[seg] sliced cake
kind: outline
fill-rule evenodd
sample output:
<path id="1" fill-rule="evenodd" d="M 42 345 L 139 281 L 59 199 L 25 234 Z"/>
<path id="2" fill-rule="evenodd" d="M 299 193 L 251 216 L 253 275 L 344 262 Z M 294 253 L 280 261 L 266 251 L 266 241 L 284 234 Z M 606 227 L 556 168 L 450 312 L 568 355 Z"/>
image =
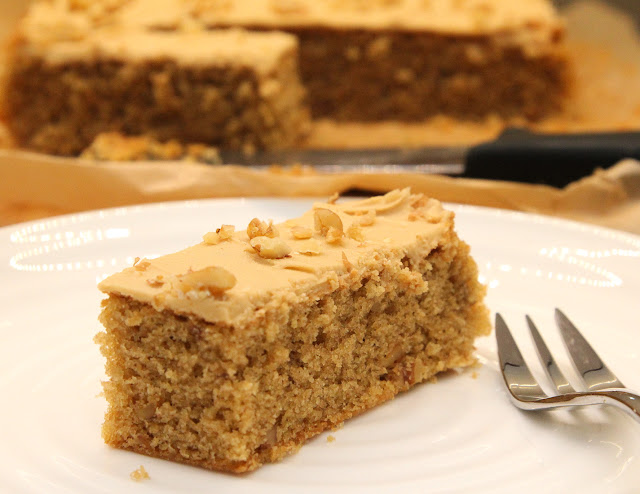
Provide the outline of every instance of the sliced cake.
<path id="1" fill-rule="evenodd" d="M 488 312 L 483 304 L 484 290 L 467 246 L 455 233 L 452 213 L 444 210 L 438 201 L 398 189 L 383 196 L 353 202 L 316 204 L 307 214 L 279 225 L 256 218 L 246 225 L 224 225 L 204 235 L 202 242 L 175 254 L 137 261 L 134 266 L 101 281 L 99 288 L 107 294 L 100 318 L 105 328 L 96 338 L 107 361 L 104 389 L 109 406 L 102 431 L 105 442 L 116 447 L 216 470 L 244 473 L 296 451 L 308 439 L 448 369 L 468 366 L 474 362 L 474 339 L 489 332 Z"/>

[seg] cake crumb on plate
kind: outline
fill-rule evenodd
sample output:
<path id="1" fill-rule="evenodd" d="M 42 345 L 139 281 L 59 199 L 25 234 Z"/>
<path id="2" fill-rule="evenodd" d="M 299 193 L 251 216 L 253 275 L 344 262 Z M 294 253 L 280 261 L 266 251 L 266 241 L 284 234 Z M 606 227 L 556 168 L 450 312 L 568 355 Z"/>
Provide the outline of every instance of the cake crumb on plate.
<path id="1" fill-rule="evenodd" d="M 136 482 L 140 482 L 144 480 L 150 479 L 150 477 L 143 465 L 140 465 L 138 469 L 135 470 L 130 473 L 130 478 Z"/>

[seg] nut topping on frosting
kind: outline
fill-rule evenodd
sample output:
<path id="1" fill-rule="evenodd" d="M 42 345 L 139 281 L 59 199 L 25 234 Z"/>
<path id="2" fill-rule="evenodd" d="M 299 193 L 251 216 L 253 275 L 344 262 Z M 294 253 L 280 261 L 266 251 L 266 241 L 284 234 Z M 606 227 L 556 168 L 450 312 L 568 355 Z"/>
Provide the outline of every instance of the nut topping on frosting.
<path id="1" fill-rule="evenodd" d="M 369 210 L 358 219 L 357 222 L 359 225 L 365 227 L 374 225 L 376 218 L 376 214 L 375 210 Z"/>
<path id="2" fill-rule="evenodd" d="M 335 204 L 339 198 L 339 195 L 336 191 L 335 193 L 331 195 L 327 201 L 327 204 Z"/>
<path id="3" fill-rule="evenodd" d="M 258 236 L 250 239 L 250 244 L 260 257 L 267 259 L 281 259 L 288 256 L 292 250 L 280 237 L 271 238 L 266 236 Z"/>
<path id="4" fill-rule="evenodd" d="M 223 225 L 214 232 L 208 232 L 203 236 L 203 240 L 206 244 L 211 245 L 215 245 L 223 241 L 231 239 L 235 230 L 235 227 L 231 225 Z"/>
<path id="5" fill-rule="evenodd" d="M 347 236 L 350 238 L 359 242 L 363 242 L 365 239 L 365 237 L 361 227 L 359 224 L 353 223 L 348 227 L 347 232 Z"/>
<path id="6" fill-rule="evenodd" d="M 154 288 L 158 288 L 164 285 L 165 281 L 163 275 L 158 275 L 153 278 L 149 279 L 146 280 L 146 281 L 148 285 Z"/>
<path id="7" fill-rule="evenodd" d="M 134 267 L 136 271 L 144 271 L 150 266 L 150 262 L 146 258 L 141 260 L 139 257 L 136 257 L 134 261 L 133 266 Z"/>
<path id="8" fill-rule="evenodd" d="M 250 239 L 253 239 L 257 237 L 265 237 L 274 238 L 279 236 L 279 233 L 277 229 L 273 224 L 271 219 L 268 224 L 256 218 L 254 218 L 249 224 L 247 228 L 247 234 Z"/>
<path id="9" fill-rule="evenodd" d="M 314 215 L 314 221 L 315 229 L 325 236 L 328 243 L 336 243 L 340 241 L 344 235 L 344 230 L 342 221 L 339 216 L 335 212 L 325 208 L 316 208 Z"/>
<path id="10" fill-rule="evenodd" d="M 179 290 L 186 294 L 192 291 L 208 291 L 211 295 L 221 294 L 235 286 L 237 281 L 235 276 L 224 268 L 215 266 L 211 266 L 200 270 L 189 272 L 185 274 L 177 276 Z"/>

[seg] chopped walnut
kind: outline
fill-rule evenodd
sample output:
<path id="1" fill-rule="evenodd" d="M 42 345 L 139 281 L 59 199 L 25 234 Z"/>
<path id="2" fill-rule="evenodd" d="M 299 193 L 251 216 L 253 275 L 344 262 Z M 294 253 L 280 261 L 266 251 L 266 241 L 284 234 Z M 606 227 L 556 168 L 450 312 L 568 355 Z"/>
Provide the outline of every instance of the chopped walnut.
<path id="1" fill-rule="evenodd" d="M 388 350 L 386 356 L 382 359 L 381 364 L 384 367 L 389 367 L 401 359 L 406 353 L 403 349 L 399 342 L 395 344 L 395 345 Z"/>
<path id="2" fill-rule="evenodd" d="M 234 275 L 224 268 L 215 266 L 211 266 L 200 270 L 186 273 L 177 277 L 179 284 L 178 289 L 185 294 L 193 290 L 200 291 L 205 291 L 213 295 L 219 295 L 234 287 L 237 281 Z"/>
<path id="3" fill-rule="evenodd" d="M 163 275 L 157 275 L 156 277 L 149 279 L 146 280 L 147 284 L 152 287 L 154 288 L 158 288 L 164 285 L 165 281 Z"/>
<path id="4" fill-rule="evenodd" d="M 150 262 L 146 259 L 142 259 L 142 260 L 138 257 L 136 257 L 134 261 L 133 266 L 134 267 L 136 271 L 144 271 L 150 266 Z"/>
<path id="5" fill-rule="evenodd" d="M 355 223 L 352 223 L 347 230 L 347 236 L 350 238 L 359 242 L 365 241 L 365 237 L 363 232 L 361 226 Z"/>
<path id="6" fill-rule="evenodd" d="M 268 224 L 256 218 L 254 218 L 249 224 L 247 228 L 247 234 L 249 237 L 251 239 L 262 236 L 272 238 L 278 237 L 279 233 L 277 229 L 273 224 L 271 219 Z"/>
<path id="7" fill-rule="evenodd" d="M 423 194 L 412 194 L 409 198 L 409 202 L 410 206 L 414 209 L 418 209 L 422 208 L 426 206 L 434 205 L 438 203 L 438 201 Z"/>
<path id="8" fill-rule="evenodd" d="M 223 241 L 231 239 L 235 230 L 235 227 L 231 225 L 223 225 L 214 232 L 210 232 L 206 233 L 203 237 L 203 241 L 208 245 L 215 245 Z"/>
<path id="9" fill-rule="evenodd" d="M 372 226 L 375 222 L 376 218 L 376 214 L 375 210 L 369 210 L 357 220 L 359 225 L 364 227 L 368 226 Z"/>
<path id="10" fill-rule="evenodd" d="M 292 250 L 280 237 L 271 238 L 266 236 L 258 236 L 251 239 L 250 244 L 260 257 L 267 259 L 280 259 L 289 255 Z"/>
<path id="11" fill-rule="evenodd" d="M 423 195 L 412 196 L 411 207 L 414 209 L 408 213 L 408 221 L 416 221 L 420 219 L 424 220 L 430 223 L 437 223 L 443 220 L 447 213 L 439 202 L 433 198 L 429 198 Z"/>
<path id="12" fill-rule="evenodd" d="M 312 237 L 313 233 L 311 229 L 312 228 L 301 226 L 293 226 L 291 229 L 291 233 L 294 239 L 308 239 Z"/>
<path id="13" fill-rule="evenodd" d="M 340 241 L 344 235 L 344 230 L 342 221 L 337 214 L 329 209 L 319 208 L 315 210 L 314 219 L 315 229 L 325 236 L 328 243 L 336 243 Z"/>
<path id="14" fill-rule="evenodd" d="M 216 231 L 219 235 L 222 240 L 226 240 L 231 239 L 235 231 L 235 227 L 232 225 L 223 225 L 218 229 Z"/>
<path id="15" fill-rule="evenodd" d="M 410 211 L 408 215 L 408 220 L 413 222 L 419 220 L 421 217 L 422 216 L 421 211 Z"/>

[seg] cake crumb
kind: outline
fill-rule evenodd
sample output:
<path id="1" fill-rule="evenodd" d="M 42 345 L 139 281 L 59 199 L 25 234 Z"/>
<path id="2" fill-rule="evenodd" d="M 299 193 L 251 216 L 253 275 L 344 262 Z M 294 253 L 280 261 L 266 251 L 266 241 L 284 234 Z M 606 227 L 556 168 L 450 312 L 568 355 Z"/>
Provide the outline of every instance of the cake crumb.
<path id="1" fill-rule="evenodd" d="M 144 480 L 150 479 L 150 477 L 143 465 L 140 465 L 140 467 L 130 473 L 130 477 L 133 481 L 138 482 L 140 482 Z"/>
<path id="2" fill-rule="evenodd" d="M 336 438 L 332 435 L 328 435 L 327 438 L 327 442 L 330 443 L 335 442 Z"/>

